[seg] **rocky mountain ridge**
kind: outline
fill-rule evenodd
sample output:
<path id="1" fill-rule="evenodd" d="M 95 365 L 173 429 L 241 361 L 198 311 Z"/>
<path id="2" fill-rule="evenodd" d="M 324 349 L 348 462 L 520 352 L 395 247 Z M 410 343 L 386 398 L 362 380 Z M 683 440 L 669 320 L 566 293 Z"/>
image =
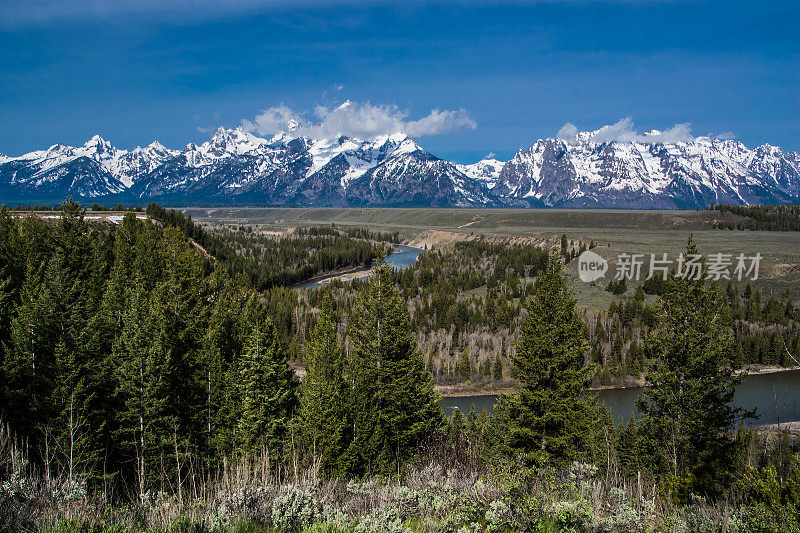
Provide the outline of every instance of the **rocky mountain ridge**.
<path id="1" fill-rule="evenodd" d="M 469 165 L 457 164 L 439 158 L 421 148 L 410 136 L 400 133 L 363 140 L 349 138 L 313 139 L 282 133 L 266 139 L 240 129 L 219 128 L 210 140 L 200 145 L 189 143 L 182 150 L 168 149 L 157 142 L 130 150 L 118 149 L 97 135 L 78 148 L 60 144 L 16 157 L 0 156 L 0 201 L 7 203 L 30 203 L 56 201 L 70 195 L 83 199 L 142 203 L 150 201 L 199 203 L 260 204 L 332 207 L 353 206 L 669 208 L 700 208 L 712 203 L 753 204 L 797 203 L 800 199 L 800 154 L 766 144 L 751 150 L 738 141 L 703 137 L 674 143 L 649 142 L 648 135 L 658 140 L 660 132 L 648 132 L 643 139 L 595 142 L 596 132 L 578 133 L 571 139 L 546 138 L 518 151 L 508 162 L 490 158 Z"/>

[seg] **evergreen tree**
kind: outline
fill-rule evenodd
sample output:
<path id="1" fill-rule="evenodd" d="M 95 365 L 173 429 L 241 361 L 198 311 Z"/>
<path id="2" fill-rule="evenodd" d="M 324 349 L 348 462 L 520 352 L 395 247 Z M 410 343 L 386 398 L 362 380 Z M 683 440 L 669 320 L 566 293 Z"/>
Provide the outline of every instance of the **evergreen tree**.
<path id="1" fill-rule="evenodd" d="M 238 401 L 233 393 L 232 383 L 237 381 L 229 379 L 236 376 L 231 370 L 239 359 L 242 351 L 242 336 L 239 331 L 238 300 L 229 288 L 218 288 L 216 295 L 216 299 L 207 330 L 204 337 L 200 363 L 205 394 L 202 402 L 204 407 L 202 430 L 205 434 L 205 449 L 210 456 L 220 458 L 234 449 L 234 431 L 236 420 L 233 416 L 233 405 Z"/>
<path id="2" fill-rule="evenodd" d="M 349 320 L 349 334 L 351 347 L 349 371 L 353 385 L 352 410 L 354 417 L 354 438 L 348 453 L 353 473 L 396 473 L 418 446 L 445 422 L 433 388 L 432 377 L 425 371 L 423 359 L 412 330 L 406 305 L 390 280 L 391 266 L 381 262 L 373 271 L 373 275 L 354 307 Z"/>
<path id="3" fill-rule="evenodd" d="M 173 424 L 171 436 L 172 454 L 179 478 L 181 461 L 179 449 L 195 448 L 207 442 L 203 428 L 207 411 L 202 407 L 206 398 L 206 377 L 201 368 L 202 340 L 208 321 L 207 313 L 210 306 L 206 305 L 209 284 L 204 281 L 202 257 L 195 251 L 184 235 L 174 228 L 165 228 L 160 242 L 161 254 L 164 258 L 164 279 L 151 294 L 159 302 L 165 342 L 170 348 L 173 371 L 169 376 L 169 385 L 172 396 L 170 407 Z"/>
<path id="4" fill-rule="evenodd" d="M 459 377 L 465 380 L 469 379 L 473 373 L 473 369 L 468 350 L 465 347 L 461 352 L 458 359 L 456 363 L 455 374 Z"/>
<path id="5" fill-rule="evenodd" d="M 4 205 L 0 207 L 0 416 L 5 416 L 7 421 L 11 416 L 6 411 L 8 402 L 5 395 L 9 393 L 5 371 L 6 352 L 10 349 L 9 343 L 13 313 L 18 303 L 19 289 L 23 281 L 24 267 L 18 229 L 9 211 Z"/>
<path id="6" fill-rule="evenodd" d="M 163 455 L 169 454 L 170 435 L 175 422 L 170 415 L 171 393 L 168 379 L 173 372 L 170 346 L 165 342 L 163 313 L 158 309 L 159 300 L 149 298 L 143 287 L 139 286 L 133 292 L 123 318 L 123 325 L 114 347 L 117 372 L 117 394 L 121 407 L 117 438 L 130 462 L 134 460 L 136 467 L 134 476 L 138 483 L 139 495 L 142 499 L 146 491 L 157 479 L 156 473 L 162 464 Z"/>
<path id="7" fill-rule="evenodd" d="M 4 362 L 4 371 L 7 389 L 6 399 L 8 403 L 6 409 L 16 430 L 33 438 L 36 444 L 38 431 L 34 431 L 35 427 L 45 425 L 54 414 L 53 393 L 58 377 L 55 357 L 59 328 L 55 312 L 56 302 L 49 286 L 44 283 L 46 263 L 35 264 L 33 258 L 28 258 L 26 276 L 20 291 L 21 303 L 11 324 L 10 349 Z"/>
<path id="8" fill-rule="evenodd" d="M 306 345 L 303 360 L 306 372 L 300 388 L 298 416 L 301 432 L 305 442 L 315 456 L 320 458 L 323 472 L 330 476 L 339 476 L 345 473 L 347 467 L 343 463 L 347 450 L 352 438 L 352 424 L 349 406 L 350 385 L 345 377 L 345 355 L 337 337 L 337 323 L 333 308 L 333 301 L 329 296 L 323 303 L 321 314 Z"/>
<path id="9" fill-rule="evenodd" d="M 279 456 L 284 440 L 287 435 L 294 406 L 294 387 L 293 374 L 277 341 L 272 320 L 262 317 L 254 322 L 239 364 L 239 377 L 237 385 L 241 413 L 238 419 L 237 440 L 242 451 L 251 452 L 267 446 L 273 457 Z"/>
<path id="10" fill-rule="evenodd" d="M 61 450 L 67 451 L 70 478 L 80 468 L 99 460 L 102 447 L 102 428 L 108 415 L 103 406 L 103 393 L 108 391 L 107 383 L 98 378 L 97 370 L 99 354 L 90 351 L 91 345 L 86 342 L 92 335 L 93 319 L 97 312 L 102 295 L 105 264 L 96 230 L 91 230 L 84 218 L 85 210 L 70 198 L 61 207 L 61 216 L 54 228 L 54 252 L 49 261 L 44 282 L 49 288 L 55 302 L 54 319 L 57 325 L 55 359 L 57 377 L 52 397 L 55 418 L 48 423 Z"/>
<path id="11" fill-rule="evenodd" d="M 503 365 L 502 360 L 499 354 L 495 358 L 493 369 L 493 378 L 497 381 L 501 381 L 503 378 Z"/>
<path id="12" fill-rule="evenodd" d="M 669 470 L 676 484 L 676 496 L 686 498 L 689 491 L 710 496 L 718 496 L 729 481 L 734 457 L 734 443 L 730 432 L 742 415 L 741 410 L 731 406 L 736 384 L 742 379 L 735 376 L 731 365 L 734 354 L 734 345 L 730 330 L 730 319 L 726 312 L 725 296 L 716 284 L 707 285 L 702 274 L 699 280 L 670 277 L 661 305 L 659 327 L 648 339 L 648 350 L 656 358 L 656 364 L 647 377 L 648 384 L 638 402 L 638 409 L 643 415 L 644 428 L 649 438 L 661 448 L 661 466 L 656 462 L 655 469 Z M 698 254 L 696 243 L 690 238 L 687 248 L 687 254 Z"/>
<path id="13" fill-rule="evenodd" d="M 258 395 L 241 383 L 261 380 L 270 391 L 270 370 L 263 364 L 254 365 L 242 354 L 244 341 L 253 336 L 253 324 L 266 322 L 264 306 L 256 295 L 243 305 L 245 288 L 231 281 L 222 260 L 213 265 L 189 244 L 183 226 L 168 228 L 127 215 L 119 225 L 85 222 L 83 209 L 70 199 L 61 208 L 61 216 L 56 222 L 33 215 L 18 220 L 0 210 L 0 416 L 29 444 L 33 460 L 50 459 L 42 466 L 63 464 L 70 475 L 85 467 L 125 490 L 137 484 L 140 495 L 154 487 L 176 486 L 180 495 L 182 471 L 188 468 L 187 453 L 208 461 L 209 468 L 233 449 L 237 430 L 242 429 L 248 438 L 271 440 L 272 428 L 259 427 Z M 268 329 L 277 347 L 293 332 L 292 313 L 296 295 L 293 291 L 269 291 L 269 309 L 280 319 L 283 338 Z M 281 354 L 277 380 L 291 382 L 291 372 Z M 290 410 L 283 407 L 278 426 L 287 426 Z M 266 397 L 270 410 L 283 403 Z"/>
<path id="14" fill-rule="evenodd" d="M 553 257 L 547 270 L 537 278 L 533 294 L 528 301 L 528 316 L 522 328 L 521 335 L 512 359 L 518 383 L 516 393 L 501 396 L 498 406 L 499 421 L 503 429 L 503 447 L 507 453 L 521 453 L 529 464 L 542 464 L 550 461 L 563 464 L 579 456 L 591 440 L 590 423 L 597 411 L 594 399 L 588 395 L 590 369 L 583 365 L 588 349 L 586 325 L 575 310 L 575 303 L 557 257 Z"/>

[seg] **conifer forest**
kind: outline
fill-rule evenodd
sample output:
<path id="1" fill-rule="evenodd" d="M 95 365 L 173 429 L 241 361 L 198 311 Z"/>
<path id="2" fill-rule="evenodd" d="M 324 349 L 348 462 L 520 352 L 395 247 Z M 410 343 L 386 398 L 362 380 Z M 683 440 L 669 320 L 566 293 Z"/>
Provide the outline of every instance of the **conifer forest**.
<path id="1" fill-rule="evenodd" d="M 51 217 L 29 210 L 0 209 L 0 531 L 137 532 L 459 532 L 800 532 L 800 442 L 789 430 L 759 425 L 759 412 L 734 406 L 734 392 L 750 369 L 800 367 L 800 309 L 791 290 L 775 293 L 745 282 L 655 276 L 635 285 L 613 280 L 602 285 L 613 303 L 600 310 L 579 306 L 565 266 L 598 243 L 564 237 L 536 245 L 509 239 L 463 240 L 427 247 L 408 268 L 395 268 L 385 259 L 409 237 L 398 232 L 332 224 L 295 228 L 279 234 L 251 225 L 199 223 L 183 212 L 155 205 L 122 211 L 118 220 L 89 218 L 108 209 L 96 204 L 90 211 L 69 199 Z M 602 387 L 640 386 L 636 416 L 620 424 L 595 392 Z M 795 207 L 742 210 L 750 222 L 738 230 L 796 230 Z M 493 410 L 444 413 L 440 394 L 453 390 L 500 394 Z M 687 232 L 684 252 L 703 252 Z M 325 279 L 316 289 L 300 286 Z"/>

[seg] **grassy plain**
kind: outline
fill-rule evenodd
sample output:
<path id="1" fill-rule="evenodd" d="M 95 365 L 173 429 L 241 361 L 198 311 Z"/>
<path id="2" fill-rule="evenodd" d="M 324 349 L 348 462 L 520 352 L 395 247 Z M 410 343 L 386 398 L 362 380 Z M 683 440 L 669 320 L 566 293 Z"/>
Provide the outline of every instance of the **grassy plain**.
<path id="1" fill-rule="evenodd" d="M 800 232 L 781 232 L 714 230 L 713 222 L 738 220 L 734 214 L 711 211 L 562 210 L 552 209 L 511 210 L 507 209 L 433 209 L 427 208 L 343 209 L 279 208 L 191 208 L 186 210 L 197 221 L 228 224 L 247 224 L 270 230 L 316 225 L 361 226 L 383 231 L 399 231 L 410 242 L 442 245 L 462 239 L 491 238 L 526 238 L 533 242 L 545 240 L 557 242 L 564 233 L 570 241 L 597 242 L 596 251 L 611 263 L 606 280 L 614 273 L 617 255 L 623 253 L 645 253 L 645 265 L 651 253 L 658 254 L 667 253 L 672 260 L 684 249 L 689 235 L 693 234 L 703 254 L 722 253 L 737 255 L 761 253 L 762 257 L 759 279 L 752 284 L 767 294 L 779 294 L 788 288 L 797 302 L 800 295 Z M 577 264 L 573 262 L 567 266 L 567 271 L 573 280 L 580 306 L 590 309 L 606 309 L 614 297 L 604 289 L 607 281 L 590 284 L 582 283 L 577 276 Z"/>

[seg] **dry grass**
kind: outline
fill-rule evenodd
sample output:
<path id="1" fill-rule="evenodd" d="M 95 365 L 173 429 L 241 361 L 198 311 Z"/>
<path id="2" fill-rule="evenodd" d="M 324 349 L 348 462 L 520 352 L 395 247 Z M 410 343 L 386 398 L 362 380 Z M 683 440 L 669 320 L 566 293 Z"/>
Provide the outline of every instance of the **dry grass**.
<path id="1" fill-rule="evenodd" d="M 0 434 L 0 469 L 2 485 L 0 503 L 3 530 L 76 531 L 278 531 L 432 532 L 525 531 L 645 531 L 692 530 L 701 524 L 704 531 L 741 531 L 741 512 L 724 502 L 712 505 L 699 500 L 689 507 L 677 508 L 664 498 L 656 485 L 640 476 L 629 479 L 612 470 L 603 472 L 591 465 L 576 463 L 567 469 L 531 471 L 513 463 L 489 468 L 479 458 L 480 450 L 455 450 L 433 446 L 398 479 L 372 478 L 360 480 L 323 479 L 318 464 L 313 461 L 301 468 L 299 461 L 277 468 L 266 450 L 224 466 L 206 480 L 189 480 L 181 498 L 174 492 L 152 492 L 131 503 L 112 503 L 101 493 L 86 494 L 83 483 L 67 485 L 65 479 L 31 467 L 24 448 L 5 427 Z"/>

